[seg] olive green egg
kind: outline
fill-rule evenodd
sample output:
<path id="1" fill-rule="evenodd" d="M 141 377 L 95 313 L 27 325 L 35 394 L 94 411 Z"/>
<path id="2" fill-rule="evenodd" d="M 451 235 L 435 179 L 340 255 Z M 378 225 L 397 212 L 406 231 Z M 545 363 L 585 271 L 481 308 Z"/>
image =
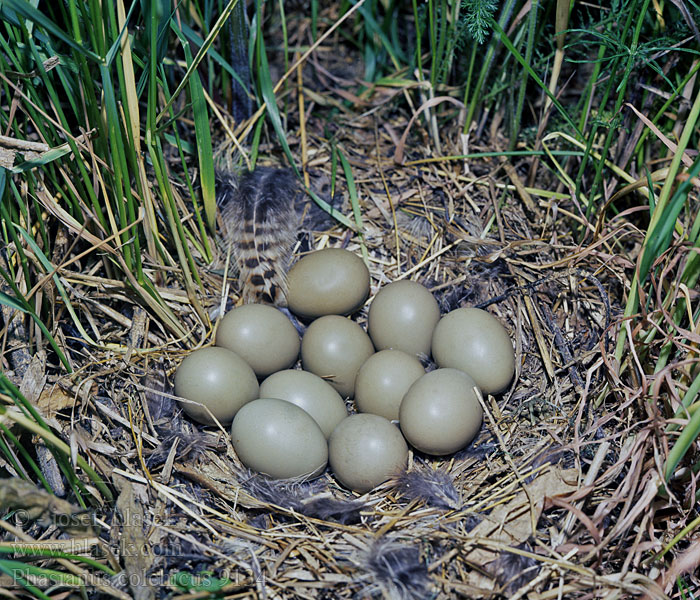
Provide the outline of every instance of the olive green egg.
<path id="1" fill-rule="evenodd" d="M 359 368 L 374 352 L 374 348 L 368 335 L 357 323 L 345 317 L 334 315 L 326 315 L 312 322 L 307 329 L 302 339 L 301 352 L 303 368 L 325 379 L 344 397 L 353 397 L 356 377 Z"/>
<path id="2" fill-rule="evenodd" d="M 431 340 L 435 326 L 440 318 L 440 312 L 438 304 L 431 292 L 424 286 L 414 281 L 404 280 L 388 284 L 381 288 L 372 301 L 368 316 L 368 332 L 377 350 L 390 349 L 400 350 L 412 355 L 420 354 L 429 355 L 431 350 Z"/>
<path id="3" fill-rule="evenodd" d="M 440 367 L 457 368 L 471 375 L 483 392 L 491 394 L 498 394 L 507 388 L 513 377 L 515 369 L 515 359 L 513 347 L 510 337 L 500 321 L 485 310 L 474 308 L 461 308 L 444 315 L 437 325 L 433 334 L 432 345 L 433 358 Z"/>
<path id="4" fill-rule="evenodd" d="M 427 373 L 413 383 L 403 398 L 399 411 L 399 418 L 401 431 L 410 444 L 424 453 L 434 455 L 447 455 L 462 449 L 474 438 L 481 426 L 483 414 L 482 408 L 474 389 L 476 383 L 469 375 L 457 369 L 444 368 Z"/>
<path id="5" fill-rule="evenodd" d="M 337 391 L 327 382 L 310 372 L 290 369 L 277 372 L 266 378 L 260 385 L 260 396 L 267 398 L 278 398 L 292 403 L 306 411 L 316 421 L 327 439 L 336 426 L 348 415 L 345 403 Z"/>
<path id="6" fill-rule="evenodd" d="M 290 402 L 279 399 L 261 398 L 248 403 L 236 414 L 231 427 L 232 444 L 239 459 L 246 467 L 274 478 L 281 479 L 301 477 L 312 478 L 322 474 L 326 467 L 328 456 L 327 441 L 320 428 L 308 413 Z"/>
<path id="7" fill-rule="evenodd" d="M 326 315 L 347 315 L 360 308 L 369 295 L 370 283 L 369 271 L 361 258 L 348 250 L 337 248 L 327 248 L 309 254 L 300 259 L 289 271 L 287 277 L 288 288 L 287 299 L 289 309 L 299 316 L 310 319 Z"/>
<path id="8" fill-rule="evenodd" d="M 333 432 L 329 440 L 329 463 L 336 478 L 345 486 L 358 492 L 364 493 L 403 471 L 407 467 L 408 447 L 399 429 L 388 420 L 381 416 L 370 414 L 355 414 L 342 421 Z"/>
<path id="9" fill-rule="evenodd" d="M 180 401 L 179 405 L 188 416 L 201 423 L 208 425 L 215 424 L 212 414 L 221 424 L 228 424 L 243 405 L 257 398 L 259 387 L 254 371 L 241 357 L 226 348 L 208 347 L 193 351 L 182 362 L 175 373 L 175 394 L 189 401 Z"/>
<path id="10" fill-rule="evenodd" d="M 359 412 L 376 414 L 391 420 L 399 419 L 399 407 L 406 392 L 413 383 L 426 372 L 417 357 L 398 350 L 383 350 L 374 354 L 367 359 L 358 372 L 355 384 L 355 403 Z"/>
<path id="11" fill-rule="evenodd" d="M 278 309 L 270 305 L 256 304 L 245 304 L 228 312 L 220 322 L 216 335 L 216 345 L 227 348 L 240 356 L 252 367 L 258 377 L 263 377 L 280 370 L 286 369 L 296 362 L 300 349 L 300 340 L 296 329 L 289 319 Z"/>

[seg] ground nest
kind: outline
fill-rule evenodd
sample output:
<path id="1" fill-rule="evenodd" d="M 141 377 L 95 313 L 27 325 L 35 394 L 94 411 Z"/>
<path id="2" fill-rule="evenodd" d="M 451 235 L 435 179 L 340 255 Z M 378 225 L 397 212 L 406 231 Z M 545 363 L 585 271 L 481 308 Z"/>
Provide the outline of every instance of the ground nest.
<path id="1" fill-rule="evenodd" d="M 620 307 L 615 265 L 595 251 L 576 253 L 575 230 L 561 230 L 556 203 L 528 194 L 529 205 L 520 200 L 518 166 L 506 172 L 496 163 L 470 164 L 459 172 L 443 165 L 396 166 L 386 158 L 394 150 L 389 136 L 373 136 L 374 116 L 355 121 L 353 163 L 365 230 L 362 238 L 326 220 L 323 230 L 300 230 L 297 250 L 339 245 L 360 254 L 364 243 L 369 258 L 373 295 L 382 284 L 407 277 L 429 286 L 445 312 L 461 306 L 482 306 L 498 317 L 515 340 L 517 374 L 506 393 L 486 399 L 486 418 L 478 438 L 464 451 L 441 459 L 411 454 L 408 472 L 361 497 L 342 489 L 328 473 L 314 482 L 274 482 L 245 470 L 236 458 L 226 431 L 198 426 L 179 413 L 172 396 L 172 373 L 187 351 L 167 338 L 142 309 L 110 319 L 105 296 L 113 294 L 108 280 L 99 281 L 87 309 L 96 314 L 106 351 L 98 353 L 67 339 L 82 356 L 78 378 L 51 377 L 38 403 L 59 431 L 73 430 L 71 439 L 118 491 L 116 510 L 96 511 L 92 542 L 99 551 L 124 560 L 122 576 L 103 580 L 103 593 L 153 596 L 161 583 L 170 591 L 220 586 L 228 597 L 329 598 L 389 597 L 415 598 L 505 595 L 516 598 L 536 591 L 541 598 L 602 592 L 636 594 L 655 585 L 637 571 L 640 555 L 629 550 L 644 508 L 633 494 L 651 483 L 636 479 L 645 453 L 644 428 L 630 407 L 611 406 L 601 392 L 607 383 L 604 360 L 610 342 L 608 328 Z M 164 283 L 176 312 L 192 333 L 190 349 L 211 342 L 212 334 L 183 299 L 175 276 Z M 213 315 L 223 299 L 229 306 L 236 301 L 237 281 L 201 264 L 205 288 L 201 292 Z M 27 371 L 46 378 L 40 355 Z M 316 182 L 324 180 L 323 162 L 308 170 Z M 108 351 L 110 343 L 127 348 L 125 353 Z M 364 325 L 366 308 L 354 317 Z M 183 572 L 194 578 L 182 583 Z"/>
<path id="2" fill-rule="evenodd" d="M 654 523 L 673 501 L 657 498 L 658 479 L 653 468 L 656 423 L 619 379 L 612 355 L 612 324 L 619 320 L 628 263 L 613 250 L 605 225 L 591 246 L 587 222 L 565 191 L 542 192 L 555 184 L 545 176 L 527 183 L 529 162 L 498 160 L 432 162 L 424 132 L 417 125 L 404 144 L 399 137 L 408 120 L 385 103 L 377 89 L 373 110 L 358 115 L 342 114 L 335 136 L 353 170 L 363 236 L 319 214 L 312 204 L 297 239 L 296 254 L 332 245 L 368 256 L 373 296 L 382 284 L 408 277 L 424 284 L 437 296 L 443 313 L 461 306 L 480 306 L 498 317 L 515 341 L 516 375 L 506 393 L 485 399 L 486 414 L 480 434 L 469 447 L 450 457 L 437 458 L 411 453 L 407 472 L 362 496 L 343 490 L 329 473 L 312 482 L 274 482 L 244 469 L 233 451 L 227 431 L 195 424 L 179 412 L 172 393 L 173 372 L 188 351 L 212 342 L 216 317 L 238 300 L 239 285 L 235 275 L 224 277 L 227 257 L 220 251 L 213 264 L 197 263 L 203 284 L 199 299 L 210 322 L 188 300 L 176 268 L 158 277 L 159 291 L 190 336 L 178 340 L 132 299 L 125 285 L 103 273 L 74 273 L 73 288 L 85 291 L 80 318 L 100 341 L 99 349 L 83 343 L 78 332 L 65 328 L 62 339 L 71 352 L 75 375 L 59 375 L 44 352 L 22 365 L 17 353 L 10 376 L 75 452 L 83 454 L 116 494 L 111 505 L 96 488 L 86 488 L 103 503 L 86 514 L 69 503 L 23 483 L 9 484 L 0 493 L 3 507 L 22 506 L 26 516 L 3 521 L 5 532 L 14 539 L 55 541 L 58 548 L 79 544 L 120 574 L 92 576 L 102 597 L 135 598 L 171 597 L 286 598 L 629 597 L 664 597 L 664 582 L 648 558 L 675 529 L 655 533 Z M 331 190 L 330 159 L 321 134 L 308 122 L 305 168 L 311 187 L 338 202 L 343 214 L 352 214 L 347 181 Z M 505 147 L 496 128 L 469 149 L 475 152 Z M 446 155 L 459 137 L 457 125 L 440 133 Z M 261 162 L 277 166 L 283 163 L 271 146 Z M 67 493 L 60 477 L 49 481 L 58 497 Z M 52 473 L 51 455 L 37 450 L 47 463 L 43 472 Z M 292 151 L 300 152 L 301 140 L 288 138 Z M 367 308 L 352 317 L 364 326 Z M 403 164 L 394 161 L 400 144 Z"/>

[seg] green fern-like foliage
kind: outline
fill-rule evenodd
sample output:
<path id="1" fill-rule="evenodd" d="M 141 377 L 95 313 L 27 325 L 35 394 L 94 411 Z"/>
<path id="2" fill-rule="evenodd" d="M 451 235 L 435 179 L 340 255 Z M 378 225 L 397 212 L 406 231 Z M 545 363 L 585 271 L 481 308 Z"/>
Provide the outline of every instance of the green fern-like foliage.
<path id="1" fill-rule="evenodd" d="M 490 29 L 490 22 L 498 5 L 496 0 L 462 0 L 462 6 L 464 13 L 464 22 L 469 33 L 474 40 L 480 44 L 484 42 Z"/>

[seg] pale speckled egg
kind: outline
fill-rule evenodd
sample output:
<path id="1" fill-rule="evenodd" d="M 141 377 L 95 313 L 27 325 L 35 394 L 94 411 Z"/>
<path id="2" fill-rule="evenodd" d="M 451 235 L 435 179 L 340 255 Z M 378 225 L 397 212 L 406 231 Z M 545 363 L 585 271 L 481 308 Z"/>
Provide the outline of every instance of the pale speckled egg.
<path id="1" fill-rule="evenodd" d="M 410 444 L 426 454 L 439 455 L 447 455 L 462 449 L 475 437 L 481 427 L 483 411 L 474 390 L 476 383 L 469 375 L 457 369 L 445 368 L 427 373 L 416 381 L 408 390 L 402 401 L 399 412 L 400 427 L 403 434 Z"/>
<path id="2" fill-rule="evenodd" d="M 440 367 L 456 368 L 470 374 L 484 393 L 497 394 L 505 390 L 513 377 L 515 368 L 514 351 L 510 337 L 499 320 L 485 310 L 474 308 L 459 308 L 442 317 L 433 334 L 432 345 L 433 358 Z"/>
<path id="3" fill-rule="evenodd" d="M 322 316 L 310 324 L 302 338 L 301 351 L 303 368 L 325 379 L 344 397 L 353 397 L 356 375 L 360 367 L 374 352 L 374 348 L 368 335 L 357 323 L 347 318 L 335 315 Z"/>
<path id="4" fill-rule="evenodd" d="M 232 443 L 237 456 L 246 467 L 274 478 L 281 479 L 301 477 L 312 478 L 321 474 L 325 469 L 328 457 L 327 441 L 318 425 L 307 412 L 290 402 L 279 399 L 262 398 L 252 401 L 240 409 L 234 418 L 231 428 Z"/>
<path id="5" fill-rule="evenodd" d="M 355 385 L 355 403 L 359 412 L 376 414 L 395 421 L 399 416 L 399 407 L 406 392 L 413 383 L 426 372 L 417 357 L 398 350 L 382 350 L 369 357 L 361 367 L 357 375 Z"/>
<path id="6" fill-rule="evenodd" d="M 292 403 L 306 411 L 317 423 L 327 439 L 340 422 L 348 416 L 345 403 L 337 391 L 328 383 L 313 373 L 297 370 L 283 370 L 269 376 L 260 384 L 260 396 L 267 398 L 278 398 Z"/>
<path id="7" fill-rule="evenodd" d="M 381 288 L 372 301 L 368 316 L 368 332 L 377 350 L 388 349 L 397 349 L 412 355 L 420 354 L 429 355 L 431 350 L 431 340 L 435 326 L 440 318 L 440 312 L 438 304 L 431 292 L 424 286 L 414 281 L 404 280 L 388 284 Z"/>
<path id="8" fill-rule="evenodd" d="M 368 491 L 405 469 L 408 456 L 408 447 L 398 428 L 385 418 L 371 414 L 357 414 L 348 417 L 339 424 L 329 438 L 329 463 L 336 477 L 344 486 L 361 493 Z"/>
<path id="9" fill-rule="evenodd" d="M 179 401 L 179 405 L 188 416 L 201 423 L 208 425 L 215 424 L 212 414 L 221 424 L 228 424 L 243 405 L 257 398 L 259 387 L 257 379 L 251 367 L 239 356 L 226 348 L 208 347 L 192 351 L 182 362 L 175 373 L 175 394 L 192 402 Z"/>
<path id="10" fill-rule="evenodd" d="M 300 340 L 297 331 L 289 319 L 279 310 L 273 306 L 260 304 L 246 304 L 229 311 L 220 322 L 216 335 L 216 345 L 227 348 L 242 357 L 253 369 L 258 377 L 263 377 L 280 370 L 286 369 L 296 362 L 300 348 Z"/>
<path id="11" fill-rule="evenodd" d="M 369 271 L 361 258 L 348 250 L 337 248 L 328 248 L 311 253 L 305 256 L 292 266 L 287 275 L 288 290 L 287 297 L 289 309 L 299 316 L 310 319 L 326 315 L 347 315 L 360 308 L 368 296 L 370 287 Z"/>

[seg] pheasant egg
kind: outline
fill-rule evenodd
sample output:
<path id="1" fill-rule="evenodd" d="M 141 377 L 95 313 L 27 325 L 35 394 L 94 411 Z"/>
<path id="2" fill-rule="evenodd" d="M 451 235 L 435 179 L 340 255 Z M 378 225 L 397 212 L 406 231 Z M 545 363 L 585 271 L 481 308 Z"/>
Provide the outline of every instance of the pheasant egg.
<path id="1" fill-rule="evenodd" d="M 337 479 L 345 486 L 358 492 L 366 492 L 405 469 L 408 456 L 408 447 L 398 428 L 381 416 L 370 414 L 355 414 L 342 421 L 333 432 L 329 440 L 329 463 Z"/>
<path id="2" fill-rule="evenodd" d="M 263 377 L 280 370 L 288 368 L 296 362 L 300 348 L 300 341 L 298 333 L 288 318 L 279 310 L 273 306 L 260 304 L 246 304 L 232 310 L 226 314 L 219 324 L 216 336 L 216 346 L 225 347 L 241 356 L 253 369 L 258 377 Z"/>
<path id="3" fill-rule="evenodd" d="M 327 439 L 334 429 L 347 415 L 347 409 L 344 401 L 335 389 L 328 383 L 313 373 L 297 370 L 283 370 L 271 375 L 260 384 L 260 396 L 266 398 L 278 398 L 292 403 L 306 411 L 316 421 Z"/>
<path id="4" fill-rule="evenodd" d="M 396 420 L 399 416 L 399 407 L 404 395 L 414 381 L 426 373 L 418 358 L 398 350 L 383 350 L 370 356 L 360 369 L 357 375 L 355 386 L 355 401 L 358 411 L 380 415 L 390 420 Z"/>
<path id="5" fill-rule="evenodd" d="M 498 394 L 507 388 L 514 375 L 515 365 L 514 351 L 510 337 L 499 320 L 486 311 L 475 308 L 460 308 L 449 313 L 442 318 L 435 328 L 432 340 L 433 357 L 439 366 L 459 369 L 469 374 L 476 382 L 481 390 L 490 394 Z"/>
<path id="6" fill-rule="evenodd" d="M 444 368 L 433 371 L 422 376 L 411 386 L 402 401 L 399 412 L 400 426 L 404 436 L 415 448 L 427 454 L 438 455 L 447 455 L 462 449 L 475 437 L 481 427 L 483 411 L 473 388 L 477 385 L 470 376 L 457 369 Z"/>
<path id="7" fill-rule="evenodd" d="M 193 351 L 182 362 L 175 373 L 175 394 L 189 401 L 179 401 L 180 407 L 191 418 L 206 425 L 215 425 L 214 416 L 220 423 L 228 424 L 243 405 L 257 398 L 259 388 L 257 379 L 251 367 L 235 353 L 225 348 L 215 347 L 208 347 Z"/>
<path id="8" fill-rule="evenodd" d="M 279 399 L 264 398 L 255 400 L 247 404 L 236 414 L 231 427 L 232 444 L 238 457 L 246 467 L 274 478 L 315 477 L 321 474 L 325 469 L 328 457 L 328 451 L 326 439 L 318 425 L 307 412 L 290 402 Z"/>
<path id="9" fill-rule="evenodd" d="M 287 300 L 289 309 L 293 312 L 302 317 L 311 319 L 325 315 L 347 315 L 359 308 L 364 302 L 369 294 L 370 278 L 368 269 L 361 258 L 348 250 L 337 248 L 327 248 L 307 255 L 298 261 L 289 271 L 287 276 L 288 288 Z"/>
<path id="10" fill-rule="evenodd" d="M 313 321 L 307 329 L 303 337 L 301 347 L 302 364 L 304 369 L 324 378 L 344 397 L 352 397 L 354 393 L 356 375 L 360 367 L 374 352 L 374 348 L 369 337 L 357 323 L 347 318 L 335 315 L 328 315 Z"/>
<path id="11" fill-rule="evenodd" d="M 431 338 L 435 327 L 441 315 L 438 304 L 431 292 L 421 284 L 407 279 L 391 283 L 383 287 L 375 296 L 370 307 L 368 317 L 368 332 L 377 350 L 392 348 L 414 355 L 419 354 L 429 355 L 431 350 Z"/>

